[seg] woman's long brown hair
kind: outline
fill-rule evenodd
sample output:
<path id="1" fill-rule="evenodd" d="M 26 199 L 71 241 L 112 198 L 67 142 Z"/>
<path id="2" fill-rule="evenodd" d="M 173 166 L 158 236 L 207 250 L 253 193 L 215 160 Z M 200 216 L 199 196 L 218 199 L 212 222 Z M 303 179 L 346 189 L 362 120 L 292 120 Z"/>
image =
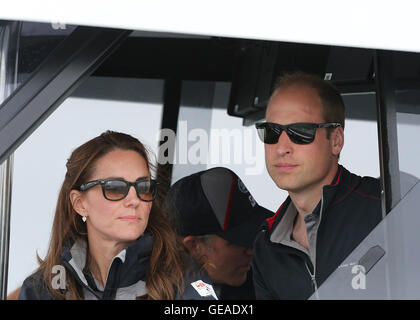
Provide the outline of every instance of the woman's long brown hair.
<path id="1" fill-rule="evenodd" d="M 70 199 L 70 191 L 76 189 L 90 178 L 97 160 L 115 149 L 130 150 L 138 152 L 145 160 L 150 172 L 150 166 L 148 153 L 142 143 L 135 138 L 127 134 L 110 131 L 106 131 L 99 136 L 85 143 L 74 150 L 66 163 L 67 171 L 58 198 L 48 252 L 44 260 L 38 258 L 40 265 L 38 271 L 42 276 L 44 284 L 54 299 L 83 299 L 83 292 L 81 287 L 71 275 L 67 273 L 67 283 L 65 291 L 52 288 L 54 274 L 52 274 L 53 266 L 61 264 L 62 246 L 82 238 L 88 243 L 86 225 L 73 208 Z M 160 204 L 162 197 L 158 195 L 152 206 L 146 231 L 153 233 L 154 242 L 146 275 L 146 283 L 147 293 L 142 299 L 174 299 L 177 293 L 182 294 L 184 285 L 183 278 L 183 257 L 181 253 L 183 249 L 174 231 L 169 224 Z"/>

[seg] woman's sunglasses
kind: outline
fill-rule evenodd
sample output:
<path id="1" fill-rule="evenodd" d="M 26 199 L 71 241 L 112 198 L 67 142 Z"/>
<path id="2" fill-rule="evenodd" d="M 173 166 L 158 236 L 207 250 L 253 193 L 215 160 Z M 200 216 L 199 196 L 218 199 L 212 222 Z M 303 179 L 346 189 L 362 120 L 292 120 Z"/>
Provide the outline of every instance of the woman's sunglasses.
<path id="1" fill-rule="evenodd" d="M 335 128 L 341 125 L 338 123 L 323 123 L 319 124 L 313 123 L 295 123 L 287 125 L 282 125 L 274 123 L 266 122 L 264 123 L 258 123 L 255 125 L 257 129 L 258 135 L 262 142 L 266 144 L 275 144 L 277 143 L 282 132 L 285 130 L 288 136 L 293 143 L 298 144 L 309 144 L 313 142 L 315 138 L 316 129 L 321 128 L 326 128 L 331 127 Z"/>
<path id="2" fill-rule="evenodd" d="M 127 195 L 131 186 L 135 188 L 137 196 L 142 200 L 148 202 L 152 201 L 155 199 L 157 192 L 157 183 L 155 180 L 147 179 L 141 179 L 134 182 L 128 182 L 121 178 L 110 178 L 108 179 L 101 179 L 88 182 L 80 186 L 80 191 L 85 191 L 99 184 L 101 185 L 103 194 L 106 199 L 112 201 L 118 201 L 124 199 Z"/>

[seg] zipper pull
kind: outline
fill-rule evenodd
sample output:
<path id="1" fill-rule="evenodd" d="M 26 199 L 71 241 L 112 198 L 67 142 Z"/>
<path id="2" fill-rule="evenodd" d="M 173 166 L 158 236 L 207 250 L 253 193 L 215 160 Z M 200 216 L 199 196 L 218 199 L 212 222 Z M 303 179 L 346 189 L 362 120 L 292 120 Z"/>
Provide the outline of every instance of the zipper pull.
<path id="1" fill-rule="evenodd" d="M 305 265 L 310 276 L 314 287 L 314 291 L 316 298 L 317 299 L 319 300 L 320 299 L 318 295 L 318 290 L 315 274 L 315 269 L 313 274 L 312 274 L 306 262 L 305 261 Z"/>
<path id="2" fill-rule="evenodd" d="M 311 275 L 312 281 L 314 286 L 314 290 L 315 296 L 317 300 L 320 300 L 320 298 L 318 294 L 318 289 L 316 280 L 315 275 Z"/>
<path id="3" fill-rule="evenodd" d="M 311 275 L 311 278 L 314 286 L 314 290 L 317 291 L 318 287 L 317 289 L 317 285 L 315 275 Z"/>

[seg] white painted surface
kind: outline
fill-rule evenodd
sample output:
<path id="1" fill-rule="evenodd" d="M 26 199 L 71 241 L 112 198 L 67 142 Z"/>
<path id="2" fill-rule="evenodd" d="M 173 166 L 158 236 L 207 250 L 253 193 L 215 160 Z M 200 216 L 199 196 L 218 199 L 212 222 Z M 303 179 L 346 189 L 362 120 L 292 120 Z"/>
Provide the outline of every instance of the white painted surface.
<path id="1" fill-rule="evenodd" d="M 334 45 L 420 52 L 420 42 L 416 41 L 420 23 L 418 16 L 420 2 L 411 0 L 389 1 L 372 0 L 368 1 L 358 0 L 347 2 L 328 0 L 312 1 L 308 0 L 288 1 L 262 0 L 225 1 L 221 0 L 205 1 L 180 0 L 176 1 L 168 0 L 141 1 L 135 0 L 124 0 L 109 2 L 94 0 L 84 1 L 80 0 L 66 1 L 42 0 L 44 1 L 14 0 L 1 7 L 0 19 L 96 26 L 148 31 L 167 32 L 267 40 Z"/>

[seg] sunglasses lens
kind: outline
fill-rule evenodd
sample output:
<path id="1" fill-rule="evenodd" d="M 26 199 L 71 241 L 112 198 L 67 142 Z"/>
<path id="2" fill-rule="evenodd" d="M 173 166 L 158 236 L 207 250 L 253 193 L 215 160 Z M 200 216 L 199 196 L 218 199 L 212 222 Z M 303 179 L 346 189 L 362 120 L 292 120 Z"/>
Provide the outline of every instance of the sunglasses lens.
<path id="1" fill-rule="evenodd" d="M 281 128 L 279 131 L 268 125 L 268 124 L 265 123 L 258 127 L 257 128 L 257 132 L 260 139 L 263 143 L 268 144 L 273 144 L 277 143 L 278 140 L 281 132 Z"/>
<path id="2" fill-rule="evenodd" d="M 316 128 L 312 126 L 298 125 L 294 126 L 290 126 L 286 129 L 289 137 L 291 141 L 297 144 L 308 144 L 312 142 L 313 142 L 314 138 L 315 138 Z"/>
<path id="3" fill-rule="evenodd" d="M 123 181 L 117 180 L 111 180 L 106 182 L 103 186 L 103 188 L 106 198 L 110 200 L 119 200 L 123 198 L 124 198 L 127 193 L 128 187 L 129 187 L 127 183 Z"/>
<path id="4" fill-rule="evenodd" d="M 138 196 L 138 197 L 144 201 L 150 201 L 154 200 L 157 190 L 156 185 L 154 181 L 146 180 L 142 180 L 144 181 L 140 181 L 136 182 L 136 188 Z"/>

